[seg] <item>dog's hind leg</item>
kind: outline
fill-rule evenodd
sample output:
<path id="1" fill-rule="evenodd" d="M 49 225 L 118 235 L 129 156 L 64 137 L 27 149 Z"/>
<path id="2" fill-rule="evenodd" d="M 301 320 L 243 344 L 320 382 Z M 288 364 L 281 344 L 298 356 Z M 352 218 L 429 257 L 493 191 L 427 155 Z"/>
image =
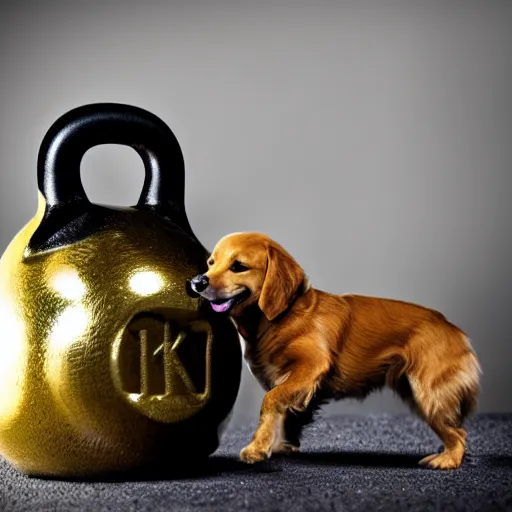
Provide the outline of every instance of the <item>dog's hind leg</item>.
<path id="1" fill-rule="evenodd" d="M 467 435 L 463 425 L 464 418 L 474 410 L 479 389 L 479 377 L 480 369 L 477 359 L 471 351 L 467 351 L 459 359 L 455 365 L 440 365 L 436 369 L 430 368 L 426 369 L 421 367 L 411 370 L 407 375 L 412 391 L 418 413 L 428 424 L 439 437 L 444 445 L 444 452 L 433 454 L 421 460 L 419 464 L 426 465 L 433 469 L 454 469 L 460 467 L 464 455 Z"/>

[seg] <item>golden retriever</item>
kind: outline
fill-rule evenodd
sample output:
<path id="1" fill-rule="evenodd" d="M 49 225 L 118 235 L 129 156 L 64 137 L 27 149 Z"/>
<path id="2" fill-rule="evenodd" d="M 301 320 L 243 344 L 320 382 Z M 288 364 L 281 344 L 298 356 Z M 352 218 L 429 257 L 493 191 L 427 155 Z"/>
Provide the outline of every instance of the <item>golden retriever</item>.
<path id="1" fill-rule="evenodd" d="M 221 239 L 208 260 L 208 271 L 189 281 L 189 292 L 205 298 L 217 313 L 230 315 L 245 342 L 245 358 L 252 372 L 267 392 L 262 403 L 259 424 L 251 442 L 240 453 L 241 460 L 250 463 L 260 461 L 277 452 L 299 451 L 301 433 L 304 426 L 312 421 L 314 413 L 327 400 L 348 397 L 362 399 L 374 390 L 388 385 L 427 423 L 443 442 L 445 451 L 423 458 L 420 463 L 440 470 L 460 467 L 464 454 L 467 435 L 462 422 L 477 407 L 481 367 L 466 335 L 437 311 L 402 301 L 349 294 L 336 295 L 312 288 L 303 270 L 287 251 L 264 233 L 233 233 Z"/>

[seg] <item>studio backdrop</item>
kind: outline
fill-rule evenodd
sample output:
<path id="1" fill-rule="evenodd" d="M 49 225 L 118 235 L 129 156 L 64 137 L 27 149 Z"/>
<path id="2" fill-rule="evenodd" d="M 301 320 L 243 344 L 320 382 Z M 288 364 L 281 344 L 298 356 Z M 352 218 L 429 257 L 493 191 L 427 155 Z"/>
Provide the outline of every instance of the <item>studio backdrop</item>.
<path id="1" fill-rule="evenodd" d="M 512 217 L 510 196 L 512 188 L 512 59 L 512 10 L 509 2 L 400 2 L 322 1 L 238 2 L 185 0 L 164 2 L 41 2 L 4 2 L 0 8 L 0 251 L 4 250 L 17 231 L 34 215 L 37 202 L 36 165 L 38 147 L 47 129 L 60 115 L 79 105 L 96 102 L 128 103 L 150 110 L 170 125 L 181 145 L 186 163 L 186 207 L 191 225 L 200 240 L 211 249 L 222 235 L 237 231 L 263 231 L 281 243 L 305 269 L 315 287 L 334 293 L 360 293 L 417 302 L 441 311 L 470 336 L 484 369 L 480 411 L 512 411 L 510 315 L 512 300 Z M 82 163 L 82 180 L 92 202 L 127 205 L 136 203 L 143 183 L 143 166 L 137 154 L 128 147 L 104 146 L 89 150 Z M 234 416 L 257 417 L 263 392 L 246 369 Z M 342 402 L 327 407 L 341 411 L 366 412 L 405 410 L 388 392 L 371 396 L 365 403 Z"/>

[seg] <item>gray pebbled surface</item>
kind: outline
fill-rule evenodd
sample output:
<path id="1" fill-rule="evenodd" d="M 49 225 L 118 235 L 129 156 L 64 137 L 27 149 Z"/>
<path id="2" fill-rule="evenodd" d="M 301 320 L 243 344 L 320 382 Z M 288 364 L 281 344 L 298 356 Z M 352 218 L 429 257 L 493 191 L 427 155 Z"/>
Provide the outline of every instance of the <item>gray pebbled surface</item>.
<path id="1" fill-rule="evenodd" d="M 410 415 L 381 415 L 321 417 L 307 430 L 303 443 L 303 453 L 277 457 L 257 465 L 249 466 L 237 461 L 237 453 L 250 439 L 256 423 L 247 422 L 231 427 L 225 435 L 221 448 L 204 464 L 181 475 L 141 475 L 132 477 L 130 481 L 74 482 L 28 478 L 13 469 L 0 458 L 0 511 L 167 511 L 171 510 L 190 511 L 200 510 L 219 511 L 373 511 L 420 510 L 425 511 L 512 510 L 512 414 L 477 415 L 468 422 L 470 456 L 466 457 L 462 469 L 448 472 L 433 471 L 417 466 L 418 459 L 441 448 L 438 439 L 421 421 Z"/>

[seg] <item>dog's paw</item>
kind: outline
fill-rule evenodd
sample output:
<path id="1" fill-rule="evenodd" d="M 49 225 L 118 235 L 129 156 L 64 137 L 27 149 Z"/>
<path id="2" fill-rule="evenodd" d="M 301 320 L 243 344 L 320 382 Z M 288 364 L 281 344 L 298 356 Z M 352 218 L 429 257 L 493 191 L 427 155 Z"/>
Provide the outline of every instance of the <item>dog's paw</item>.
<path id="1" fill-rule="evenodd" d="M 429 467 L 431 469 L 437 469 L 444 470 L 455 469 L 461 466 L 461 461 L 451 454 L 447 452 L 438 453 L 426 457 L 419 462 L 419 464 Z"/>
<path id="2" fill-rule="evenodd" d="M 271 452 L 262 449 L 251 443 L 240 451 L 240 460 L 250 464 L 263 461 L 265 459 L 270 457 Z"/>
<path id="3" fill-rule="evenodd" d="M 300 451 L 300 446 L 297 446 L 287 442 L 282 442 L 273 447 L 272 452 L 272 453 L 279 454 L 285 454 L 296 453 Z"/>

